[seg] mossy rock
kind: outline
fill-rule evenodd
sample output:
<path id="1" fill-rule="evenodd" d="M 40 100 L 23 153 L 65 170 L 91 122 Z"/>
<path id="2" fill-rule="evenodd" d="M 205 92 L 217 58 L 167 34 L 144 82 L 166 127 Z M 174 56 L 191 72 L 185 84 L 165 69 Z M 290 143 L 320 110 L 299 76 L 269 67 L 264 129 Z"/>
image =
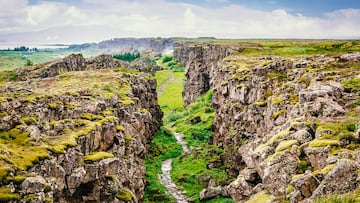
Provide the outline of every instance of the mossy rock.
<path id="1" fill-rule="evenodd" d="M 276 149 L 276 152 L 282 151 L 290 148 L 294 145 L 297 145 L 298 143 L 298 141 L 296 140 L 285 140 L 281 142 L 280 142 Z"/>
<path id="2" fill-rule="evenodd" d="M 126 190 L 120 190 L 122 191 L 118 191 L 117 195 L 116 193 L 116 198 L 123 201 L 128 202 L 132 201 L 133 197 L 133 195 L 130 191 Z"/>
<path id="3" fill-rule="evenodd" d="M 10 189 L 11 188 L 0 188 L 0 202 L 5 202 L 16 201 L 20 200 L 20 195 L 16 193 L 12 193 Z"/>
<path id="4" fill-rule="evenodd" d="M 114 155 L 110 153 L 101 151 L 99 152 L 93 152 L 86 156 L 85 155 L 83 159 L 85 163 L 91 163 L 102 160 L 103 159 L 110 158 L 114 158 Z"/>
<path id="5" fill-rule="evenodd" d="M 258 193 L 250 198 L 246 203 L 271 203 L 275 198 L 275 197 L 269 194 L 265 191 Z"/>

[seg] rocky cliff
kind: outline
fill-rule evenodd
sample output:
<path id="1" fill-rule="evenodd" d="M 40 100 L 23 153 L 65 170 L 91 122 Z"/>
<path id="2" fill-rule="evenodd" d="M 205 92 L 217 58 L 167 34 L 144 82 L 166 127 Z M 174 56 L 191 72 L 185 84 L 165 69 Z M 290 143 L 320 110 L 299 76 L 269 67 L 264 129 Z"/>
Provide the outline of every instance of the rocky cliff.
<path id="1" fill-rule="evenodd" d="M 360 67 L 360 53 L 347 54 L 306 56 L 259 56 L 252 54 L 241 54 L 242 46 L 216 45 L 202 45 L 186 44 L 175 48 L 174 58 L 186 65 L 187 79 L 183 96 L 186 104 L 193 102 L 196 97 L 210 88 L 214 89 L 212 102 L 216 115 L 213 125 L 216 132 L 210 141 L 226 150 L 228 156 L 222 163 L 228 167 L 229 174 L 238 178 L 224 189 L 236 202 L 243 202 L 251 198 L 265 198 L 273 201 L 288 200 L 292 202 L 311 201 L 320 196 L 337 193 L 353 192 L 360 187 L 360 101 Z"/>
<path id="2" fill-rule="evenodd" d="M 162 113 L 157 103 L 156 82 L 147 74 L 123 68 L 121 61 L 114 60 L 108 55 L 104 55 L 90 59 L 85 59 L 80 55 L 71 55 L 61 60 L 49 63 L 2 73 L 0 87 L 0 151 L 0 201 L 43 202 L 139 202 L 144 196 L 144 180 L 145 166 L 143 160 L 148 150 L 148 144 L 161 125 Z"/>

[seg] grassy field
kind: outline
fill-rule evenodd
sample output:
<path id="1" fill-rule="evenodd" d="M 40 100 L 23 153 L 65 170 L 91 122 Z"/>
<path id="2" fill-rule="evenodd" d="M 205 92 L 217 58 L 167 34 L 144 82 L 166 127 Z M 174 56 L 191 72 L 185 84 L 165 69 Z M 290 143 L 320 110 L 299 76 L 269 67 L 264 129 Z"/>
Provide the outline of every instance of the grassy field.
<path id="1" fill-rule="evenodd" d="M 185 77 L 184 72 L 173 72 L 174 79 L 171 81 L 164 88 L 163 94 L 160 95 L 158 99 L 159 100 L 159 104 L 164 112 L 183 110 L 184 108 L 184 104 L 182 98 L 182 93 L 184 85 L 184 79 Z"/>
<path id="2" fill-rule="evenodd" d="M 101 50 L 94 46 L 91 46 L 80 49 L 76 48 L 77 49 L 41 49 L 36 52 L 22 51 L 0 50 L 0 71 L 10 70 L 16 68 L 25 66 L 28 59 L 34 64 L 44 63 L 50 61 L 62 58 L 69 55 L 73 53 L 80 53 L 84 55 L 84 57 L 89 57 L 97 55 L 101 53 Z"/>

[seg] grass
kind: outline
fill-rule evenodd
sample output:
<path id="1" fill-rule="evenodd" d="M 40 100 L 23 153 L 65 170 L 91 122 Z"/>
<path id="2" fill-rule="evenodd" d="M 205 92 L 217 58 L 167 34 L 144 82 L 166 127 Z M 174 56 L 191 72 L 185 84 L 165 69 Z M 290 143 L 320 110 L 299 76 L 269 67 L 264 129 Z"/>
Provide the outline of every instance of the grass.
<path id="1" fill-rule="evenodd" d="M 183 133 L 185 139 L 189 146 L 195 147 L 193 153 L 187 156 L 181 157 L 177 157 L 173 162 L 173 169 L 171 172 L 172 177 L 177 185 L 183 187 L 187 195 L 191 197 L 195 202 L 199 202 L 199 194 L 202 189 L 206 188 L 206 185 L 202 185 L 197 182 L 200 176 L 209 176 L 219 184 L 229 183 L 231 179 L 225 171 L 225 167 L 208 169 L 206 164 L 213 162 L 219 162 L 225 154 L 223 150 L 212 145 L 207 144 L 209 137 L 212 133 L 212 123 L 215 115 L 213 110 L 211 107 L 212 91 L 210 91 L 199 98 L 185 110 L 181 112 L 177 112 L 176 117 L 173 119 L 174 115 L 167 115 L 164 117 L 165 125 L 173 127 L 174 131 Z M 191 124 L 190 120 L 196 117 L 200 117 L 200 122 Z M 225 198 L 221 198 L 212 202 L 222 201 L 233 202 L 229 199 Z"/>
<path id="2" fill-rule="evenodd" d="M 356 203 L 360 202 L 360 191 L 358 188 L 354 193 L 342 194 L 336 194 L 319 197 L 315 199 L 314 203 Z"/>
<path id="3" fill-rule="evenodd" d="M 184 79 L 185 77 L 184 72 L 175 72 L 173 73 L 174 77 L 174 81 L 173 79 L 164 89 L 163 93 L 159 96 L 158 101 L 160 106 L 167 107 L 162 109 L 165 113 L 168 111 L 174 111 L 183 110 L 184 108 L 184 104 L 182 99 L 181 99 L 184 86 Z"/>
<path id="4" fill-rule="evenodd" d="M 359 77 L 357 78 L 351 78 L 353 79 L 343 81 L 342 83 L 344 87 L 344 91 L 349 93 L 353 92 L 351 93 L 358 93 L 356 94 L 360 95 L 360 79 Z"/>
<path id="5" fill-rule="evenodd" d="M 163 127 L 157 134 L 157 136 L 151 141 L 150 146 L 150 154 L 145 160 L 146 170 L 145 179 L 150 183 L 145 189 L 145 193 L 144 202 L 161 202 L 165 203 L 170 202 L 175 199 L 165 193 L 166 189 L 163 185 L 159 183 L 158 178 L 158 174 L 161 174 L 161 163 L 169 158 L 173 158 L 177 157 L 181 155 L 182 150 L 181 146 L 177 143 L 176 138 L 171 134 L 166 134 L 167 130 Z"/>
<path id="6" fill-rule="evenodd" d="M 158 71 L 155 73 L 155 77 L 157 82 L 157 89 L 159 89 L 159 88 L 165 81 L 169 80 L 169 74 L 170 74 L 172 73 L 168 70 L 161 70 L 163 71 Z"/>

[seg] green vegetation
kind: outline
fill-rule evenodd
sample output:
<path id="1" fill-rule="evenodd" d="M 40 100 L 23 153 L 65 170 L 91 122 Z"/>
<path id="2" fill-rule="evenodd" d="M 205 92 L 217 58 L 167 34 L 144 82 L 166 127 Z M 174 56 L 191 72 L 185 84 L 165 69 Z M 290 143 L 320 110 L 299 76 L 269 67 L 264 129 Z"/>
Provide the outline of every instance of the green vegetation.
<path id="1" fill-rule="evenodd" d="M 360 202 L 360 189 L 357 189 L 354 193 L 342 194 L 337 194 L 325 196 L 319 197 L 315 199 L 314 203 L 356 203 Z"/>
<path id="2" fill-rule="evenodd" d="M 140 58 L 140 53 L 132 53 L 126 52 L 128 53 L 118 54 L 113 55 L 113 58 L 125 61 L 131 62 L 138 58 Z"/>
<path id="3" fill-rule="evenodd" d="M 170 73 L 171 75 L 171 71 L 167 70 L 161 70 L 163 71 L 158 71 L 155 73 L 155 77 L 157 82 L 157 88 L 158 90 L 160 86 L 165 82 L 170 79 L 169 76 Z"/>
<path id="4" fill-rule="evenodd" d="M 5 202 L 16 201 L 20 199 L 20 195 L 16 193 L 12 193 L 10 189 L 11 188 L 0 188 L 0 202 Z"/>
<path id="5" fill-rule="evenodd" d="M 126 190 L 122 190 L 120 191 L 116 194 L 116 198 L 123 201 L 128 202 L 132 200 L 133 199 L 133 195 L 131 194 L 132 193 Z"/>
<path id="6" fill-rule="evenodd" d="M 250 198 L 246 203 L 268 203 L 272 202 L 272 200 L 276 199 L 271 195 L 265 192 L 262 192 L 258 193 Z"/>
<path id="7" fill-rule="evenodd" d="M 175 61 L 172 55 L 164 55 L 158 60 L 158 64 L 163 67 L 169 69 L 174 72 L 183 72 L 185 71 L 185 67 L 184 67 L 177 61 Z"/>
<path id="8" fill-rule="evenodd" d="M 353 92 L 351 93 L 358 93 L 356 94 L 360 95 L 360 78 L 358 77 L 359 78 L 355 78 L 348 80 L 342 82 L 342 83 L 344 87 L 344 91 L 349 93 Z"/>
<path id="9" fill-rule="evenodd" d="M 232 180 L 225 171 L 225 166 L 221 166 L 220 168 L 214 168 L 208 169 L 206 164 L 211 163 L 221 162 L 225 154 L 223 150 L 207 143 L 209 138 L 212 133 L 212 124 L 214 117 L 214 112 L 210 105 L 211 105 L 212 95 L 212 91 L 210 91 L 199 98 L 185 110 L 176 114 L 175 115 L 166 115 L 164 118 L 165 123 L 169 126 L 173 126 L 174 131 L 183 133 L 185 139 L 189 146 L 195 147 L 195 148 L 191 155 L 178 157 L 173 162 L 173 169 L 171 173 L 172 177 L 176 184 L 182 186 L 187 193 L 195 202 L 199 202 L 199 192 L 207 186 L 198 183 L 198 179 L 203 176 L 210 176 L 216 183 L 221 185 L 229 183 Z M 200 118 L 200 122 L 192 123 L 190 122 L 196 118 Z M 214 201 L 229 201 L 229 199 L 221 198 Z"/>
<path id="10" fill-rule="evenodd" d="M 83 160 L 86 162 L 94 162 L 99 161 L 103 159 L 110 158 L 114 158 L 114 155 L 110 153 L 102 151 L 98 152 L 91 152 L 89 155 L 85 156 L 84 156 Z"/>
<path id="11" fill-rule="evenodd" d="M 184 85 L 184 80 L 183 82 L 184 76 L 184 72 L 173 72 L 174 79 L 168 83 L 169 84 L 164 87 L 163 93 L 158 97 L 159 105 L 167 108 L 163 108 L 161 109 L 165 112 L 172 111 L 176 111 L 183 110 L 184 108 L 184 104 L 182 99 L 181 98 L 182 93 Z"/>
<path id="12" fill-rule="evenodd" d="M 165 193 L 166 190 L 163 185 L 158 182 L 158 174 L 161 174 L 161 163 L 169 158 L 174 158 L 180 156 L 182 152 L 181 146 L 177 143 L 176 139 L 172 134 L 168 134 L 170 131 L 163 127 L 158 133 L 156 137 L 151 141 L 150 146 L 150 155 L 146 158 L 145 162 L 146 166 L 146 172 L 145 177 L 148 182 L 149 180 L 149 185 L 145 189 L 145 193 L 144 202 L 161 202 L 165 203 L 170 202 L 175 199 Z"/>
<path id="13" fill-rule="evenodd" d="M 0 151 L 5 152 L 0 154 L 0 184 L 4 184 L 11 180 L 17 183 L 22 181 L 25 177 L 17 176 L 13 178 L 9 176 L 10 172 L 24 175 L 23 171 L 25 171 L 36 163 L 53 155 L 64 153 L 67 148 L 77 145 L 77 138 L 91 134 L 100 127 L 109 122 L 118 123 L 118 118 L 113 116 L 112 109 L 105 109 L 104 112 L 99 112 L 95 114 L 86 113 L 82 114 L 80 118 L 76 119 L 53 120 L 48 122 L 44 121 L 41 124 L 37 115 L 28 115 L 21 112 L 18 116 L 21 124 L 7 131 L 0 132 Z M 12 92 L 7 92 L 2 95 L 1 101 L 6 101 L 21 98 L 23 102 L 29 102 L 29 106 L 39 101 L 47 101 L 44 107 L 48 107 L 50 111 L 55 111 L 59 109 L 70 110 L 81 107 L 78 99 L 86 100 L 117 98 L 119 103 L 126 102 L 130 105 L 134 98 L 130 98 L 126 93 L 130 90 L 128 78 L 122 77 L 123 73 L 110 70 L 100 70 L 102 71 L 72 72 L 53 78 L 50 82 L 46 80 L 39 80 L 31 84 L 32 94 L 15 94 Z M 29 125 L 39 125 L 48 126 L 50 130 L 57 129 L 57 134 L 50 136 L 44 134 L 32 136 Z M 97 161 L 106 158 L 114 157 L 114 155 L 103 152 L 95 152 L 84 157 L 84 161 Z M 74 95 L 77 99 L 72 101 L 62 101 L 60 95 Z M 124 127 L 120 125 L 116 125 L 116 130 L 123 131 Z M 0 112 L 2 116 L 8 115 L 9 112 Z M 19 83 L 14 83 L 13 88 L 18 88 Z"/>

